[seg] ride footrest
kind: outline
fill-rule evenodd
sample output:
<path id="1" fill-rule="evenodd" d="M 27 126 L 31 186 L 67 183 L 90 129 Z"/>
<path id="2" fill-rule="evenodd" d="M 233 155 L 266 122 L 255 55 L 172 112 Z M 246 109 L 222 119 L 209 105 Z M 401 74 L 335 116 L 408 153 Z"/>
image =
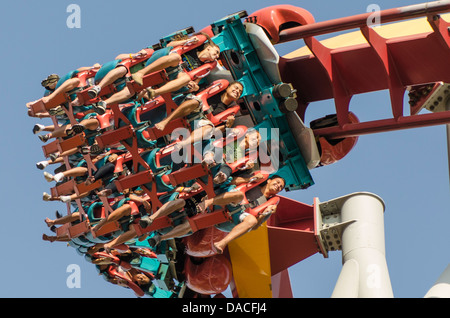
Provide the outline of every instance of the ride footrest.
<path id="1" fill-rule="evenodd" d="M 49 157 L 50 154 L 54 153 L 59 152 L 59 146 L 58 148 L 59 142 L 59 140 L 57 139 L 53 141 L 43 146 L 42 145 L 43 152 L 45 157 Z"/>
<path id="2" fill-rule="evenodd" d="M 109 222 L 102 226 L 95 234 L 96 237 L 102 236 L 108 234 L 115 232 L 121 229 L 120 225 L 119 223 L 114 221 L 115 222 Z"/>
<path id="3" fill-rule="evenodd" d="M 84 221 L 77 224 L 73 225 L 68 228 L 68 234 L 70 238 L 72 238 L 80 236 L 84 234 L 89 231 L 90 231 L 90 226 L 88 221 Z"/>
<path id="4" fill-rule="evenodd" d="M 68 235 L 68 231 L 70 226 L 70 223 L 68 223 L 61 225 L 62 226 L 56 228 L 56 236 L 59 237 L 66 236 Z"/>
<path id="5" fill-rule="evenodd" d="M 108 146 L 119 142 L 126 139 L 133 138 L 134 134 L 133 126 L 129 125 L 117 129 L 106 132 L 96 137 L 97 142 L 100 147 L 104 148 Z"/>
<path id="6" fill-rule="evenodd" d="M 229 216 L 228 215 L 225 211 L 226 210 L 218 210 L 220 211 L 216 211 L 209 213 L 202 214 L 198 214 L 188 219 L 190 225 L 193 232 L 210 227 L 214 225 L 226 222 L 230 220 Z"/>
<path id="7" fill-rule="evenodd" d="M 49 102 L 45 103 L 40 99 L 31 104 L 30 103 L 30 107 L 32 114 L 34 114 L 41 113 L 56 107 L 66 102 L 67 98 L 65 93 L 64 93 L 56 95 L 53 99 L 52 97 Z"/>
<path id="8" fill-rule="evenodd" d="M 84 194 L 82 193 L 90 192 L 93 190 L 100 188 L 103 184 L 102 180 L 100 179 L 91 184 L 87 185 L 83 182 L 76 185 L 77 190 L 79 194 Z"/>
<path id="9" fill-rule="evenodd" d="M 59 143 L 61 151 L 62 152 L 64 152 L 68 150 L 76 148 L 85 144 L 86 142 L 86 137 L 84 133 L 82 133 L 74 136 Z"/>
<path id="10" fill-rule="evenodd" d="M 149 183 L 151 183 L 154 179 L 151 171 L 147 170 L 146 170 L 134 174 L 129 176 L 124 177 L 114 181 L 118 190 L 118 191 L 122 192 L 126 189 L 130 189 L 137 186 Z"/>
<path id="11" fill-rule="evenodd" d="M 141 235 L 169 227 L 173 226 L 172 221 L 169 217 L 157 217 L 150 226 L 143 228 L 137 224 L 134 224 L 135 231 L 137 236 L 141 236 Z"/>
<path id="12" fill-rule="evenodd" d="M 62 183 L 50 189 L 52 197 L 57 197 L 63 195 L 69 195 L 74 193 L 75 187 L 76 185 L 75 180 L 71 179 L 69 181 Z"/>
<path id="13" fill-rule="evenodd" d="M 140 85 L 133 80 L 128 82 L 127 81 L 127 86 L 132 93 L 137 93 L 148 87 L 156 86 L 165 82 L 168 81 L 168 78 L 165 72 L 166 71 L 160 71 L 153 73 L 143 76 L 142 80 L 143 84 L 141 85 Z"/>
<path id="14" fill-rule="evenodd" d="M 183 168 L 177 171 L 172 173 L 169 175 L 169 179 L 172 185 L 176 186 L 188 181 L 207 175 L 209 173 L 208 169 L 201 164 L 195 164 L 195 165 L 188 167 Z"/>

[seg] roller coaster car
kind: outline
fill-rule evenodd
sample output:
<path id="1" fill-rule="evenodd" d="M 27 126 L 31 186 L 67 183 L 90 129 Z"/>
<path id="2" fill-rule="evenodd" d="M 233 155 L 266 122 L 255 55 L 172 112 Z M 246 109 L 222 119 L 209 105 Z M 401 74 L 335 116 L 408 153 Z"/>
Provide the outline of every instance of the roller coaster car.
<path id="1" fill-rule="evenodd" d="M 320 161 L 318 166 L 322 166 L 329 165 L 336 162 L 340 160 L 348 154 L 353 148 L 358 140 L 358 137 L 350 137 L 338 139 L 328 139 L 324 137 L 318 136 L 316 138 L 319 151 L 320 155 Z M 328 127 L 338 126 L 337 115 L 333 114 L 315 120 L 310 123 L 311 130 Z M 352 112 L 348 112 L 348 116 L 350 123 L 359 123 L 358 119 Z"/>
<path id="2" fill-rule="evenodd" d="M 216 35 L 211 39 L 220 47 L 222 65 L 231 72 L 232 77 L 243 83 L 244 89 L 242 96 L 242 113 L 246 114 L 240 118 L 248 121 L 247 126 L 254 126 L 267 131 L 274 135 L 279 141 L 278 153 L 281 158 L 278 172 L 286 181 L 286 191 L 304 189 L 314 184 L 308 168 L 315 165 L 309 163 L 310 159 L 303 156 L 301 143 L 298 139 L 299 134 L 294 132 L 289 119 L 296 109 L 298 104 L 295 98 L 296 92 L 291 85 L 282 82 L 278 66 L 280 58 L 269 39 L 260 26 L 253 23 L 242 24 L 242 14 L 235 14 L 222 19 L 211 24 L 211 32 Z"/>
<path id="3" fill-rule="evenodd" d="M 310 24 L 315 22 L 314 17 L 307 11 L 301 8 L 289 5 L 275 5 L 258 10 L 246 18 L 246 22 L 253 23 L 258 25 L 263 28 L 263 29 L 269 38 L 274 44 L 279 42 L 279 35 L 280 31 L 294 27 Z"/>

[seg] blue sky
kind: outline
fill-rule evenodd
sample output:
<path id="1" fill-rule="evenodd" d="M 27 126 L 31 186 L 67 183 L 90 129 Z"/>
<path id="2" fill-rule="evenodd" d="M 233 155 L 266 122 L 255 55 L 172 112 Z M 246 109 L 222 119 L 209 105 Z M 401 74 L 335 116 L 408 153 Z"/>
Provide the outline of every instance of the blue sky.
<path id="1" fill-rule="evenodd" d="M 174 0 L 169 3 L 152 1 L 75 1 L 29 1 L 17 0 L 4 5 L 0 13 L 0 29 L 2 69 L 0 103 L 4 115 L 0 117 L 2 185 L 1 197 L 3 204 L 0 236 L 4 249 L 0 269 L 4 274 L 0 286 L 0 297 L 110 297 L 134 297 L 131 291 L 109 284 L 99 277 L 92 265 L 87 263 L 71 248 L 62 243 L 49 243 L 41 240 L 42 233 L 50 234 L 44 222 L 45 216 L 53 217 L 56 209 L 64 212 L 65 204 L 42 201 L 42 191 L 49 191 L 49 185 L 34 164 L 43 159 L 40 140 L 30 132 L 34 124 L 41 121 L 26 116 L 25 103 L 42 97 L 43 91 L 39 81 L 51 73 L 64 74 L 75 68 L 110 61 L 119 53 L 135 52 L 146 46 L 158 42 L 159 38 L 185 27 L 192 26 L 199 30 L 228 14 L 243 10 L 251 13 L 261 8 L 280 3 L 274 0 L 195 1 L 194 8 L 188 7 L 185 1 Z M 291 192 L 285 195 L 310 205 L 317 196 L 322 202 L 358 191 L 367 191 L 379 195 L 385 202 L 386 257 L 395 298 L 422 298 L 448 264 L 449 182 L 446 131 L 445 126 L 432 127 L 362 136 L 351 153 L 338 163 L 310 171 L 316 184 L 306 190 Z M 341 252 L 332 252 L 327 260 L 317 254 L 290 268 L 290 273 L 294 298 L 330 297 L 342 266 Z M 366 12 L 368 5 L 375 3 L 383 9 L 425 2 L 414 0 L 389 1 L 345 0 L 341 1 L 283 1 L 311 11 L 317 22 Z M 390 103 L 387 91 L 354 96 L 350 108 L 362 121 L 390 117 Z M 333 102 L 329 100 L 310 104 L 304 123 L 334 112 Z M 66 281 L 68 274 L 66 270 L 71 263 L 81 266 L 81 288 L 67 288 Z M 81 7 L 81 28 L 67 28 L 66 21 L 70 14 L 66 10 L 71 2 Z M 281 46 L 278 52 L 282 55 L 305 45 L 301 40 Z"/>

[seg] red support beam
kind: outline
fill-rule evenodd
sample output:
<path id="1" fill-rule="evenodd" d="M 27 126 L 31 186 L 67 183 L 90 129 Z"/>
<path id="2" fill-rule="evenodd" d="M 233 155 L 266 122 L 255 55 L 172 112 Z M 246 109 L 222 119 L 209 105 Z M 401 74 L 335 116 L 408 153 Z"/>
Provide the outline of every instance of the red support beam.
<path id="1" fill-rule="evenodd" d="M 284 30 L 279 33 L 280 39 L 279 43 L 291 41 L 313 36 L 317 36 L 330 33 L 368 26 L 367 25 L 367 21 L 372 18 L 373 12 L 362 14 L 305 25 Z M 385 23 L 392 22 L 426 16 L 435 15 L 444 12 L 450 11 L 450 1 L 437 1 L 426 3 L 379 11 L 380 23 Z"/>

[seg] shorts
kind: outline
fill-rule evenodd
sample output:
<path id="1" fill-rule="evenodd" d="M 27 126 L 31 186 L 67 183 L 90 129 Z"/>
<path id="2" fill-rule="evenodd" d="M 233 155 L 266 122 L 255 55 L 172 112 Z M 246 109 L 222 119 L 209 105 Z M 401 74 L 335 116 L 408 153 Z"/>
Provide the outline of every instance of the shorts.
<path id="1" fill-rule="evenodd" d="M 68 73 L 59 79 L 56 86 L 55 85 L 55 90 L 61 86 L 64 82 L 76 76 L 79 72 L 80 71 L 75 70 Z"/>
<path id="2" fill-rule="evenodd" d="M 207 126 L 209 126 L 213 128 L 215 127 L 213 123 L 210 120 L 206 119 L 198 119 L 200 120 L 195 120 L 191 122 L 190 123 L 192 131 Z M 213 136 L 213 130 L 215 129 L 211 129 L 209 133 L 205 136 L 203 136 L 203 140 L 208 140 L 212 138 Z"/>
<path id="3" fill-rule="evenodd" d="M 122 67 L 122 66 L 127 68 L 127 72 L 129 71 L 127 67 L 120 62 L 123 60 L 115 60 L 106 63 L 102 66 L 96 74 L 94 78 L 95 84 L 99 84 L 101 81 L 109 72 L 118 67 Z M 119 91 L 123 89 L 126 86 L 126 82 L 124 80 L 125 77 L 123 77 L 118 79 L 113 83 L 117 85 L 116 88 Z"/>
<path id="4" fill-rule="evenodd" d="M 152 55 L 147 61 L 145 65 L 146 66 L 148 66 L 160 58 L 168 55 L 171 54 L 171 50 L 173 49 L 172 45 L 164 48 L 155 51 Z M 180 66 L 176 66 L 178 67 L 170 67 L 166 68 L 166 70 L 169 80 L 173 80 L 177 78 L 179 73 L 184 71 L 183 70 Z"/>

